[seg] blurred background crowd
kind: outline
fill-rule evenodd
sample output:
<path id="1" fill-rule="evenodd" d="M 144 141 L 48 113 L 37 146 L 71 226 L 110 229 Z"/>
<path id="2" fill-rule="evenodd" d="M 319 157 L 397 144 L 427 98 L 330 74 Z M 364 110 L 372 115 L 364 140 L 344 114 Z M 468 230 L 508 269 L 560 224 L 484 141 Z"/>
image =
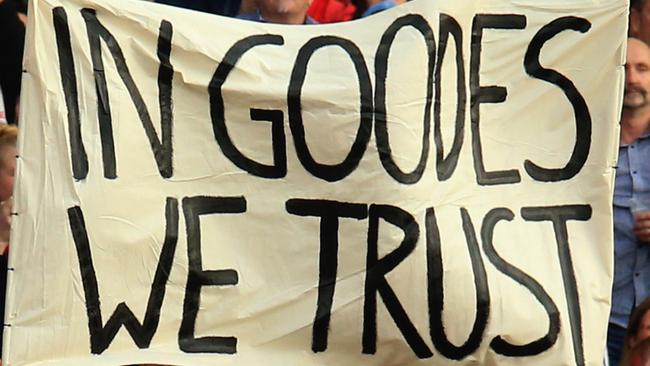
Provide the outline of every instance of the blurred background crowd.
<path id="1" fill-rule="evenodd" d="M 289 24 L 303 24 L 343 22 L 368 16 L 400 4 L 406 0 L 244 0 L 158 0 L 154 2 L 220 15 L 258 21 Z M 18 119 L 20 86 L 23 48 L 27 15 L 28 0 L 0 0 L 0 56 L 0 119 L 0 123 L 16 124 Z"/>

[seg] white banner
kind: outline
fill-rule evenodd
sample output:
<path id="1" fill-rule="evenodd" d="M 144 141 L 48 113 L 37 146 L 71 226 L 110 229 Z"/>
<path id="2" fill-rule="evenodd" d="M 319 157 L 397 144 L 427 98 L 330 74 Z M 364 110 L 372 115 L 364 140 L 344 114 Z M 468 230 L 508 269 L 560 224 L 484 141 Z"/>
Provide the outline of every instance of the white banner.
<path id="1" fill-rule="evenodd" d="M 114 365 L 144 363 L 186 365 L 458 365 L 600 365 L 604 352 L 612 273 L 612 187 L 623 80 L 627 2 L 619 0 L 501 0 L 487 1 L 417 0 L 363 20 L 329 25 L 287 26 L 241 21 L 138 1 L 43 0 L 31 2 L 26 51 L 18 166 L 3 361 L 7 365 Z"/>

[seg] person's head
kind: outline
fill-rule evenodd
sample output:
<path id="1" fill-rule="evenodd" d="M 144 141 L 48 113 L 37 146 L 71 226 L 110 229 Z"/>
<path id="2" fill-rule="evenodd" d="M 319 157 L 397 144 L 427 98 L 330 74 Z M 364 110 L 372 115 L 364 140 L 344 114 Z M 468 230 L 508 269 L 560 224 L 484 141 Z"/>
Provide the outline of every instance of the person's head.
<path id="1" fill-rule="evenodd" d="M 633 0 L 630 5 L 629 24 L 629 35 L 638 38 L 646 43 L 650 43 L 650 0 Z"/>
<path id="2" fill-rule="evenodd" d="M 636 345 L 635 347 L 630 350 L 629 363 L 625 366 L 650 366 L 650 338 L 647 338 Z"/>
<path id="3" fill-rule="evenodd" d="M 630 318 L 628 325 L 623 347 L 623 361 L 621 365 L 630 365 L 630 358 L 632 351 L 644 341 L 650 339 L 650 298 L 647 298 L 635 308 Z"/>
<path id="4" fill-rule="evenodd" d="M 0 124 L 0 201 L 7 201 L 12 195 L 13 191 L 15 167 L 16 163 L 16 145 L 18 129 L 12 125 Z"/>
<path id="5" fill-rule="evenodd" d="M 308 9 L 312 1 L 313 0 L 255 0 L 262 16 L 265 20 L 273 23 L 290 24 L 303 24 L 306 18 Z"/>
<path id="6" fill-rule="evenodd" d="M 623 107 L 627 109 L 650 108 L 650 47 L 638 39 L 634 38 L 628 38 L 627 54 L 625 68 L 625 87 L 623 103 Z"/>

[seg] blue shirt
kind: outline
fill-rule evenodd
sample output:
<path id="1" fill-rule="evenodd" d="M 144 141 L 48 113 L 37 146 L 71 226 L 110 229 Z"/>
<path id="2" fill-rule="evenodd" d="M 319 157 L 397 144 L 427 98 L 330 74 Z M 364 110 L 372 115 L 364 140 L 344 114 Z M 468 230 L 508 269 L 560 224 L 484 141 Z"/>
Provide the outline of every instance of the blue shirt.
<path id="1" fill-rule="evenodd" d="M 650 243 L 643 243 L 638 240 L 633 232 L 634 219 L 630 209 L 633 199 L 650 199 L 650 135 L 641 138 L 629 145 L 621 144 L 619 151 L 618 166 L 616 172 L 613 213 L 614 213 L 614 243 L 615 249 L 614 278 L 610 322 L 626 328 L 633 308 L 650 295 Z"/>
<path id="2" fill-rule="evenodd" d="M 367 8 L 367 9 L 361 16 L 361 17 L 365 17 L 369 16 L 396 6 L 396 3 L 392 0 L 386 0 L 381 2 L 374 4 Z"/>
<path id="3" fill-rule="evenodd" d="M 262 16 L 258 9 L 256 12 L 251 13 L 241 14 L 236 17 L 239 19 L 248 20 L 260 22 L 266 22 L 266 21 Z M 304 24 L 318 24 L 314 19 L 308 16 L 307 15 Z"/>

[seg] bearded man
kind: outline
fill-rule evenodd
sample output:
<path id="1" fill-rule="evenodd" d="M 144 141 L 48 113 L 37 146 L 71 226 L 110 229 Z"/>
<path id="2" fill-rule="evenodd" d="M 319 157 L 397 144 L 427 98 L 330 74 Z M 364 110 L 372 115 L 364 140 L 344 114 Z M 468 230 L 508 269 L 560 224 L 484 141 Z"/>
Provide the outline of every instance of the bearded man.
<path id="1" fill-rule="evenodd" d="M 630 315 L 635 307 L 650 295 L 650 48 L 641 40 L 629 37 L 625 69 L 626 73 L 622 115 L 620 125 L 621 129 L 619 154 L 613 201 L 615 254 L 613 291 L 607 343 L 610 365 L 618 365 L 626 329 Z"/>

